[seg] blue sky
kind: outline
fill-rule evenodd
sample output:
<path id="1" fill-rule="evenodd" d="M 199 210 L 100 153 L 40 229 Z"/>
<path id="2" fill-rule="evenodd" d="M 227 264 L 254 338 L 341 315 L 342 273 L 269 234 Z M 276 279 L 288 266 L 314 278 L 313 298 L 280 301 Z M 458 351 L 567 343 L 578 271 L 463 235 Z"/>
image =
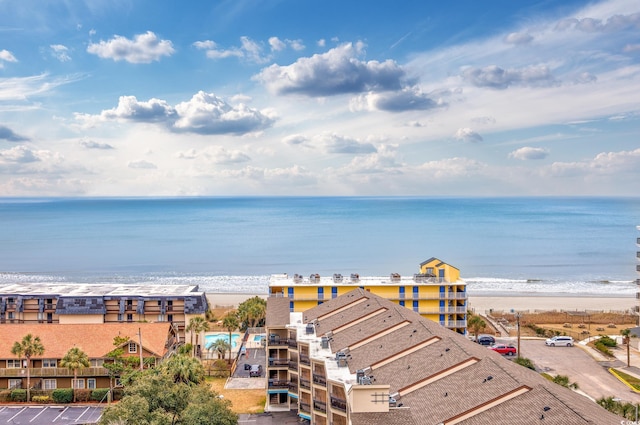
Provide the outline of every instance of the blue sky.
<path id="1" fill-rule="evenodd" d="M 173 2 L 110 0 L 64 1 L 28 0 L 0 0 L 0 196 L 364 195 L 453 196 L 572 195 L 636 195 L 640 179 L 640 4 L 637 0 L 585 1 L 500 1 L 402 2 L 274 1 L 203 1 Z"/>

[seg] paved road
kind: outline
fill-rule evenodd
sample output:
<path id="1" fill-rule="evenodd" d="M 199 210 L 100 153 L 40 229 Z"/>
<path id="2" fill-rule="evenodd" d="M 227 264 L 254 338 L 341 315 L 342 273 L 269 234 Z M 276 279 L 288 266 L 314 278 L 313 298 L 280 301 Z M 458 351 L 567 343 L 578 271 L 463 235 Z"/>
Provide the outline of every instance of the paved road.
<path id="1" fill-rule="evenodd" d="M 528 358 L 540 369 L 554 375 L 560 374 L 568 376 L 571 383 L 576 382 L 582 392 L 594 399 L 611 396 L 635 403 L 640 403 L 640 395 L 633 392 L 625 385 L 607 371 L 607 367 L 611 366 L 611 362 L 598 362 L 581 347 L 549 347 L 545 345 L 543 340 L 521 340 L 521 356 Z M 498 338 L 498 342 L 516 344 L 515 338 Z M 616 366 L 624 366 L 624 363 L 618 361 Z"/>

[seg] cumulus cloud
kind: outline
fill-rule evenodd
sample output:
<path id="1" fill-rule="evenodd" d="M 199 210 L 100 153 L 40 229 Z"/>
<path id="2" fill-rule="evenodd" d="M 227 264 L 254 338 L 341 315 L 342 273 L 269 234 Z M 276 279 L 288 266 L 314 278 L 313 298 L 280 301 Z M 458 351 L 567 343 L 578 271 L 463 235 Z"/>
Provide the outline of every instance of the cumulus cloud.
<path id="1" fill-rule="evenodd" d="M 538 160 L 545 159 L 549 155 L 549 151 L 543 148 L 523 147 L 509 153 L 509 158 L 521 160 Z"/>
<path id="2" fill-rule="evenodd" d="M 167 40 L 161 40 L 151 31 L 145 32 L 147 33 L 135 35 L 132 41 L 122 36 L 116 35 L 111 39 L 107 41 L 102 40 L 98 43 L 90 43 L 86 51 L 102 58 L 117 61 L 123 60 L 132 63 L 150 63 L 154 61 L 158 61 L 164 56 L 171 56 L 175 51 L 171 41 Z"/>
<path id="3" fill-rule="evenodd" d="M 27 163 L 37 162 L 41 160 L 37 152 L 30 149 L 24 146 L 20 145 L 4 151 L 0 151 L 0 162 L 9 163 L 18 163 L 22 164 Z"/>
<path id="4" fill-rule="evenodd" d="M 222 59 L 234 57 L 260 64 L 266 63 L 270 60 L 270 56 L 264 53 L 264 49 L 261 44 L 245 36 L 240 38 L 240 46 L 236 46 L 228 48 L 222 48 L 215 42 L 211 40 L 198 41 L 193 43 L 193 46 L 200 50 L 204 50 L 207 57 L 211 59 Z M 281 41 L 276 37 L 272 37 L 269 41 L 272 51 L 284 49 L 285 43 Z"/>
<path id="5" fill-rule="evenodd" d="M 487 165 L 479 161 L 467 158 L 454 157 L 435 161 L 429 161 L 424 163 L 419 166 L 419 170 L 431 177 L 437 179 L 449 179 L 453 177 L 466 177 L 474 175 L 486 169 Z"/>
<path id="6" fill-rule="evenodd" d="M 272 51 L 282 51 L 289 47 L 296 51 L 300 51 L 305 49 L 305 45 L 303 43 L 301 39 L 291 40 L 287 39 L 283 40 L 279 39 L 280 38 L 273 36 L 275 37 L 270 37 L 268 41 Z"/>
<path id="7" fill-rule="evenodd" d="M 526 33 L 518 33 L 514 32 L 507 35 L 504 39 L 505 42 L 509 44 L 520 45 L 522 45 L 530 43 L 533 39 L 533 38 L 530 34 Z"/>
<path id="8" fill-rule="evenodd" d="M 367 142 L 361 142 L 355 139 L 349 138 L 345 136 L 336 134 L 323 134 L 316 137 L 314 141 L 320 145 L 326 153 L 349 154 L 366 154 L 373 153 L 377 151 L 376 147 L 372 144 Z"/>
<path id="9" fill-rule="evenodd" d="M 444 105 L 444 101 L 434 100 L 428 95 L 424 93 L 418 88 L 405 88 L 399 91 L 371 92 L 358 96 L 351 101 L 351 110 L 378 110 L 390 112 L 401 112 L 413 110 L 428 110 Z"/>
<path id="10" fill-rule="evenodd" d="M 80 142 L 81 146 L 82 146 L 88 149 L 110 150 L 115 148 L 111 145 L 106 143 L 101 143 L 93 141 L 88 140 L 84 140 Z"/>
<path id="11" fill-rule="evenodd" d="M 204 154 L 207 158 L 211 160 L 217 164 L 235 164 L 240 163 L 247 162 L 251 160 L 251 158 L 243 152 L 236 150 L 228 150 L 223 147 L 218 146 L 216 147 L 212 147 L 206 150 Z"/>
<path id="12" fill-rule="evenodd" d="M 65 46 L 60 44 L 56 44 L 54 45 L 50 45 L 51 51 L 52 56 L 61 62 L 71 61 L 71 57 L 69 55 L 69 49 Z"/>
<path id="13" fill-rule="evenodd" d="M 242 134 L 262 130 L 271 126 L 274 122 L 274 118 L 243 104 L 232 106 L 213 94 L 200 91 L 192 97 L 191 101 L 178 103 L 175 108 L 178 117 L 171 128 L 175 131 L 203 134 Z"/>
<path id="14" fill-rule="evenodd" d="M 0 68 L 3 68 L 4 64 L 4 62 L 17 62 L 17 60 L 13 54 L 9 51 L 4 49 L 0 51 Z"/>
<path id="15" fill-rule="evenodd" d="M 384 62 L 372 61 L 366 62 L 360 59 L 364 52 L 364 44 L 359 42 L 354 44 L 347 43 L 330 50 L 328 52 L 298 59 L 295 63 L 287 66 L 281 66 L 274 64 L 264 69 L 253 78 L 263 83 L 270 91 L 279 94 L 299 94 L 307 96 L 328 96 L 349 93 L 359 93 L 374 90 L 396 90 L 402 87 L 402 81 L 405 77 L 405 71 L 391 59 Z"/>
<path id="16" fill-rule="evenodd" d="M 156 165 L 148 161 L 142 160 L 137 160 L 135 161 L 131 161 L 128 163 L 128 167 L 134 169 L 157 169 Z"/>
<path id="17" fill-rule="evenodd" d="M 470 67 L 463 70 L 462 74 L 462 78 L 469 83 L 478 87 L 487 87 L 495 89 L 505 89 L 513 85 L 541 87 L 551 86 L 557 84 L 555 79 L 547 66 L 541 65 L 528 67 L 520 69 L 504 69 L 494 65 L 482 68 Z"/>
<path id="18" fill-rule="evenodd" d="M 135 96 L 121 96 L 117 107 L 102 111 L 99 115 L 76 114 L 76 119 L 83 122 L 89 127 L 100 122 L 116 121 L 147 122 L 164 124 L 170 131 L 203 134 L 243 134 L 262 130 L 272 125 L 276 119 L 269 114 L 249 107 L 241 103 L 233 106 L 214 94 L 200 91 L 187 102 L 182 102 L 173 107 L 163 100 L 153 98 L 148 101 L 138 101 Z"/>
<path id="19" fill-rule="evenodd" d="M 612 16 L 605 20 L 587 17 L 579 19 L 577 18 L 573 18 L 565 19 L 557 23 L 555 27 L 557 31 L 577 30 L 590 33 L 599 32 L 612 32 L 625 30 L 631 28 L 636 29 L 640 28 L 640 13 L 634 13 L 632 14 L 617 14 Z"/>
<path id="20" fill-rule="evenodd" d="M 23 136 L 17 134 L 12 130 L 6 126 L 0 125 L 0 140 L 6 140 L 12 142 L 17 142 L 28 141 L 29 139 Z"/>
<path id="21" fill-rule="evenodd" d="M 306 136 L 298 134 L 293 134 L 295 135 L 291 135 L 284 138 L 283 141 L 285 144 L 294 145 L 300 145 L 305 143 L 309 140 Z"/>
<path id="22" fill-rule="evenodd" d="M 480 142 L 484 140 L 481 135 L 469 128 L 459 128 L 454 135 L 454 138 L 457 140 L 467 142 Z"/>
<path id="23" fill-rule="evenodd" d="M 285 168 L 261 168 L 249 166 L 239 170 L 224 170 L 220 175 L 224 177 L 236 179 L 245 179 L 255 181 L 262 185 L 274 186 L 280 189 L 281 187 L 304 186 L 315 184 L 317 180 L 315 176 L 303 167 L 294 164 L 294 166 Z"/>
<path id="24" fill-rule="evenodd" d="M 640 148 L 632 151 L 608 152 L 602 152 L 589 161 L 571 162 L 556 162 L 552 164 L 549 170 L 550 174 L 556 176 L 572 176 L 587 173 L 601 175 L 615 175 L 627 170 L 632 171 L 636 171 L 640 166 Z"/>

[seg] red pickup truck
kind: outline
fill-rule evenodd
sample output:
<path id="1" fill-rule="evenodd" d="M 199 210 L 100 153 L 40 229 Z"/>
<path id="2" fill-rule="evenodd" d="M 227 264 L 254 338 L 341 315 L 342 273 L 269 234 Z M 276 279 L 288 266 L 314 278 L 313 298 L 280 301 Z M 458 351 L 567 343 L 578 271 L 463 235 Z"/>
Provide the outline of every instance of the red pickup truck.
<path id="1" fill-rule="evenodd" d="M 504 344 L 494 344 L 488 348 L 501 354 L 504 355 L 512 356 L 516 354 L 516 348 L 511 346 L 508 346 Z"/>

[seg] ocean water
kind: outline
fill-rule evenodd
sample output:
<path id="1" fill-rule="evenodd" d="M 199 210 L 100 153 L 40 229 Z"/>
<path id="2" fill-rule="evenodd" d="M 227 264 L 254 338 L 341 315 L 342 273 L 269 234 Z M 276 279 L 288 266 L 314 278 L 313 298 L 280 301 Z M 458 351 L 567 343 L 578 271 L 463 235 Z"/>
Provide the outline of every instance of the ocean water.
<path id="1" fill-rule="evenodd" d="M 0 198 L 0 283 L 41 282 L 193 284 L 208 292 L 266 293 L 270 273 L 385 275 L 396 272 L 406 276 L 417 272 L 419 263 L 433 256 L 459 268 L 471 294 L 512 293 L 567 293 L 579 295 L 632 296 L 636 291 L 637 239 L 640 235 L 640 198 L 444 198 L 346 197 L 205 198 Z"/>

